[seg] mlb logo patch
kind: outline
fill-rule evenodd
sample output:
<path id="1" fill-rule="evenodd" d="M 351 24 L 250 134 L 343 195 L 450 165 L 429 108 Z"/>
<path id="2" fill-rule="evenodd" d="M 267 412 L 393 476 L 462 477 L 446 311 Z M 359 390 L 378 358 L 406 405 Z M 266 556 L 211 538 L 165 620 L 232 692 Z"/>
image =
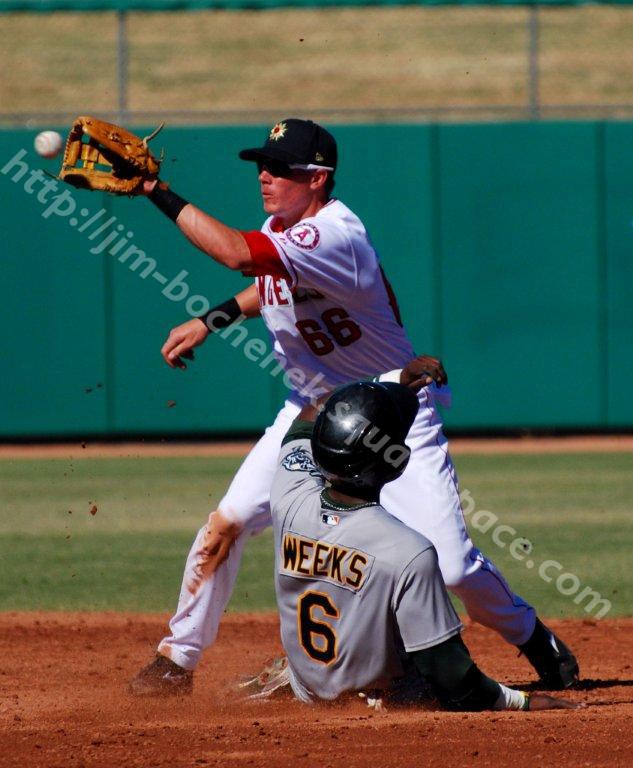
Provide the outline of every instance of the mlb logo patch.
<path id="1" fill-rule="evenodd" d="M 340 517 L 337 515 L 326 513 L 322 513 L 322 521 L 325 525 L 334 526 L 338 525 L 340 521 Z"/>

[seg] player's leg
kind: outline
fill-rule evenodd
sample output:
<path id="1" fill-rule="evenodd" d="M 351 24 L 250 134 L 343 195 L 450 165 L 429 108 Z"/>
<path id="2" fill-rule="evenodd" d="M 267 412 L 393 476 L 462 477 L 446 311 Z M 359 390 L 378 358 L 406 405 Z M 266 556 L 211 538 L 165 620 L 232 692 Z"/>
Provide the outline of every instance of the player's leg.
<path id="1" fill-rule="evenodd" d="M 243 528 L 234 543 L 228 558 L 213 571 L 205 575 L 201 562 L 206 560 L 203 550 L 205 532 L 212 520 L 200 530 L 187 558 L 177 611 L 170 622 L 171 635 L 159 643 L 159 651 L 184 668 L 193 669 L 197 665 L 202 650 L 215 640 L 220 620 L 231 594 L 236 579 L 245 542 L 250 536 L 263 530 L 270 522 L 269 496 L 271 483 L 277 468 L 277 459 L 282 439 L 298 411 L 298 405 L 287 404 L 247 456 L 232 481 L 217 508 Z"/>
<path id="2" fill-rule="evenodd" d="M 518 596 L 514 595 L 496 567 L 475 548 L 465 526 L 454 468 L 444 445 L 445 441 L 438 429 L 432 441 L 427 440 L 428 436 L 417 431 L 415 425 L 406 442 L 413 449 L 410 462 L 402 477 L 384 487 L 381 500 L 388 511 L 431 540 L 437 550 L 440 567 L 447 587 L 462 599 L 471 618 L 498 631 L 507 641 L 516 645 L 526 641 L 534 629 L 535 610 Z"/>
<path id="3" fill-rule="evenodd" d="M 249 528 L 243 529 L 232 542 L 226 559 L 205 577 L 198 580 L 199 567 L 207 526 L 203 526 L 198 533 L 187 558 L 177 609 L 169 623 L 170 635 L 162 639 L 157 650 L 159 654 L 169 658 L 182 668 L 189 670 L 194 670 L 204 649 L 213 643 L 216 638 L 221 618 L 231 595 L 238 573 L 242 555 L 246 542 L 253 534 Z"/>
<path id="4" fill-rule="evenodd" d="M 214 642 L 222 615 L 232 593 L 245 543 L 249 537 L 263 530 L 270 522 L 269 494 L 282 438 L 300 408 L 292 403 L 286 403 L 274 422 L 246 457 L 232 481 L 217 510 L 211 513 L 209 520 L 197 534 L 186 561 L 177 610 L 169 623 L 170 634 L 159 643 L 157 659 L 151 664 L 158 665 L 155 676 L 147 666 L 131 683 L 132 692 L 142 694 L 167 693 L 171 691 L 170 683 L 163 684 L 163 656 L 175 663 L 173 667 L 166 667 L 168 679 L 184 670 L 194 670 L 204 649 Z M 226 513 L 226 518 L 236 524 L 226 559 L 209 569 L 209 557 L 205 547 L 208 531 L 218 510 Z"/>
<path id="5" fill-rule="evenodd" d="M 414 529 L 419 531 L 432 541 L 438 553 L 439 565 L 448 588 L 460 597 L 472 619 L 497 631 L 508 642 L 521 647 L 542 677 L 547 677 L 535 662 L 538 657 L 546 657 L 565 674 L 576 665 L 572 654 L 559 641 L 560 659 L 556 654 L 546 636 L 541 630 L 543 626 L 537 621 L 535 609 L 513 592 L 494 563 L 474 547 L 467 530 L 461 505 L 456 473 L 437 416 L 422 397 L 421 412 L 406 441 L 412 449 L 411 459 L 403 477 L 384 487 L 381 499 L 387 510 Z"/>

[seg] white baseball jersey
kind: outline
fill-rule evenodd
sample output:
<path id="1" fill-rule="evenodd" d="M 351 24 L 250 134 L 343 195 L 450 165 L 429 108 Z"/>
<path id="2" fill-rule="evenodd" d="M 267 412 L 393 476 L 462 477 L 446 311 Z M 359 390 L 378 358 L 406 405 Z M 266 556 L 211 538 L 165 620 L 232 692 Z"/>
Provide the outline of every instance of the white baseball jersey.
<path id="1" fill-rule="evenodd" d="M 304 219 L 289 229 L 280 231 L 273 216 L 264 223 L 262 231 L 274 244 L 288 277 L 280 277 L 268 274 L 256 278 L 262 317 L 273 339 L 275 355 L 286 370 L 295 369 L 289 376 L 301 401 L 310 396 L 303 388 L 306 383 L 316 380 L 326 390 L 373 374 L 403 367 L 415 354 L 401 324 L 394 295 L 382 272 L 376 252 L 360 219 L 339 200 L 331 200 L 314 216 Z"/>

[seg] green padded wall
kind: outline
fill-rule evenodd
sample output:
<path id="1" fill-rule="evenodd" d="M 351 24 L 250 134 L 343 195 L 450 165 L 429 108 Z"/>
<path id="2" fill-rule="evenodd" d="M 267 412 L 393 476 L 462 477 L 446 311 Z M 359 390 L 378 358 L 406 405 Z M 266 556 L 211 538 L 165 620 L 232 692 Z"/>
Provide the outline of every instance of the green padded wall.
<path id="1" fill-rule="evenodd" d="M 589 123 L 412 126 L 334 126 L 341 157 L 336 193 L 364 219 L 399 298 L 404 319 L 417 350 L 443 355 L 455 394 L 454 408 L 445 415 L 453 429 L 633 427 L 632 274 L 631 261 L 633 160 L 629 157 L 633 124 Z M 87 435 L 225 433 L 261 430 L 273 417 L 286 392 L 285 387 L 223 339 L 210 337 L 186 372 L 167 368 L 159 352 L 170 328 L 188 319 L 186 300 L 195 294 L 216 303 L 249 284 L 241 275 L 225 270 L 185 241 L 174 226 L 148 202 L 72 190 L 76 216 L 44 216 L 51 201 L 38 202 L 42 177 L 30 195 L 24 185 L 39 167 L 56 174 L 60 162 L 40 160 L 31 147 L 36 130 L 0 131 L 0 170 L 23 150 L 14 166 L 0 176 L 3 205 L 0 303 L 6 336 L 5 365 L 0 382 L 0 438 Z M 239 148 L 262 143 L 266 127 L 166 128 L 158 144 L 168 149 L 162 174 L 178 192 L 236 227 L 257 228 L 263 219 L 254 167 L 236 159 Z M 162 291 L 185 269 L 188 297 L 170 301 Z M 129 239 L 115 256 L 100 247 L 109 231 Z M 248 322 L 249 338 L 268 338 L 260 321 Z M 119 261 L 129 244 L 144 252 Z M 11 181 L 23 162 L 29 166 L 21 180 Z M 82 232 L 81 227 L 96 214 L 102 217 Z M 96 230 L 102 220 L 111 222 L 103 234 Z"/>
<path id="2" fill-rule="evenodd" d="M 25 189 L 34 171 L 51 164 L 39 159 L 32 149 L 32 131 L 5 131 L 0 134 L 0 169 L 7 169 L 0 176 L 2 206 L 0 272 L 0 317 L 4 332 L 3 368 L 0 380 L 0 435 L 81 434 L 104 431 L 107 427 L 107 373 L 104 352 L 106 326 L 104 280 L 104 259 L 90 257 L 82 246 L 82 237 L 68 226 L 67 220 L 51 215 L 42 218 L 48 207 L 37 201 L 40 182 L 30 194 Z M 8 164 L 23 150 L 28 151 L 8 168 Z M 13 177 L 21 172 L 25 174 L 14 182 Z"/>
<path id="3" fill-rule="evenodd" d="M 615 426 L 633 423 L 633 192 L 633 159 L 631 152 L 633 137 L 633 124 L 609 124 L 604 127 L 605 135 L 605 201 L 606 239 L 603 283 L 606 299 L 606 307 L 604 321 L 604 333 L 606 337 L 606 359 L 604 370 L 603 386 L 608 389 L 609 401 L 607 424 Z"/>
<path id="4" fill-rule="evenodd" d="M 598 231 L 599 194 L 595 124 L 534 124 L 514 125 L 450 126 L 439 128 L 441 219 L 440 259 L 442 266 L 442 353 L 457 390 L 449 423 L 475 427 L 560 426 L 597 426 L 606 420 L 606 393 L 601 365 L 600 302 Z"/>
<path id="5" fill-rule="evenodd" d="M 135 271 L 130 270 L 131 259 L 122 264 L 114 258 L 111 268 L 113 275 L 112 322 L 115 384 L 114 429 L 129 431 L 225 431 L 263 429 L 283 399 L 283 385 L 276 387 L 275 379 L 245 357 L 242 350 L 222 339 L 210 337 L 186 371 L 169 369 L 158 354 L 170 328 L 189 319 L 184 300 L 171 302 L 162 292 L 166 288 L 151 277 L 140 278 L 141 266 Z M 218 128 L 203 130 L 190 128 L 166 130 L 160 139 L 166 147 L 179 147 L 167 154 L 162 173 L 176 191 L 227 223 L 243 229 L 259 228 L 262 218 L 255 167 L 236 158 L 240 148 L 262 142 L 262 129 Z M 145 199 L 116 198 L 111 204 L 114 215 L 135 233 L 132 242 L 157 261 L 156 270 L 170 281 L 185 269 L 189 295 L 206 296 L 212 307 L 253 282 L 218 265 L 185 240 L 177 228 Z M 260 320 L 247 322 L 249 337 L 263 338 L 269 347 L 267 332 Z M 170 295 L 176 297 L 185 290 L 174 285 Z M 172 408 L 165 404 L 176 401 Z"/>

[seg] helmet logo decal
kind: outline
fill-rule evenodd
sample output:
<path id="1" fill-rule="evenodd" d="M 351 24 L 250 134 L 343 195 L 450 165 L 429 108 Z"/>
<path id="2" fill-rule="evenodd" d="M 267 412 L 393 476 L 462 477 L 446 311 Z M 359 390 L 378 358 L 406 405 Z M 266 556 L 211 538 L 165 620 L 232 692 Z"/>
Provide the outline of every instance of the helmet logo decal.
<path id="1" fill-rule="evenodd" d="M 269 136 L 269 140 L 277 141 L 285 136 L 287 130 L 287 126 L 285 122 L 281 122 L 275 124 L 271 130 Z"/>

